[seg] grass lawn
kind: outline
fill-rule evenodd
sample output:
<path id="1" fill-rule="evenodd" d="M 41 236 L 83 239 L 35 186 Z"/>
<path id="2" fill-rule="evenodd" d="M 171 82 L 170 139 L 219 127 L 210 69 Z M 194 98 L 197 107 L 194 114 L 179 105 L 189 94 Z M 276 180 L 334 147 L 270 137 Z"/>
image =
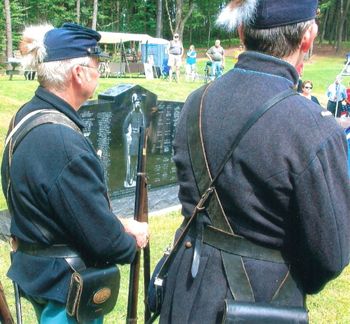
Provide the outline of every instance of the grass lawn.
<path id="1" fill-rule="evenodd" d="M 307 300 L 311 323 L 350 323 L 350 266 L 337 279 L 329 283 L 322 292 L 314 296 L 309 296 Z M 25 81 L 23 76 L 14 76 L 13 81 L 9 81 L 7 76 L 0 76 L 0 160 L 2 154 L 3 144 L 9 121 L 14 112 L 24 103 L 30 99 L 37 85 L 37 81 Z M 175 100 L 184 101 L 190 92 L 202 85 L 204 81 L 188 82 L 182 80 L 178 83 L 172 83 L 162 80 L 153 80 L 149 81 L 142 78 L 112 78 L 100 80 L 100 85 L 97 92 L 103 91 L 117 84 L 124 83 L 138 84 L 157 94 L 159 99 Z M 305 63 L 303 80 L 312 80 L 314 84 L 313 93 L 324 106 L 326 102 L 325 91 L 342 69 L 344 60 L 342 57 L 330 57 L 315 55 L 311 60 Z M 161 256 L 165 247 L 171 243 L 173 235 L 181 220 L 179 212 L 160 216 L 150 216 L 150 223 L 152 235 L 151 242 L 151 250 L 152 268 Z M 125 323 L 128 282 L 128 266 L 122 266 L 122 284 L 117 307 L 106 319 L 105 323 Z M 14 315 L 14 302 L 11 282 L 6 278 L 5 274 L 9 264 L 9 244 L 0 243 L 0 279 L 5 288 L 11 308 Z M 28 303 L 24 303 L 24 324 L 36 323 L 33 311 Z M 235 60 L 232 56 L 226 59 L 226 71 L 233 67 Z M 203 74 L 206 59 L 200 59 L 198 63 L 198 73 Z M 0 197 L 0 209 L 5 209 L 6 205 L 1 192 Z M 139 318 L 142 319 L 142 296 L 139 300 Z M 344 84 L 348 84 L 350 78 L 344 79 Z M 142 283 L 140 283 L 140 296 L 142 292 Z"/>

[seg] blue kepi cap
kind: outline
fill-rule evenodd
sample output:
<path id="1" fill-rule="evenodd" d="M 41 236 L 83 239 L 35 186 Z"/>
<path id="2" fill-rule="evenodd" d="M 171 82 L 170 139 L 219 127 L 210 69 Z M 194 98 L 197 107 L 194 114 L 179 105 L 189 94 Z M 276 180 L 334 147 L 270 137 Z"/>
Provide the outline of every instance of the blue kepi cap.
<path id="1" fill-rule="evenodd" d="M 43 61 L 47 62 L 64 60 L 89 56 L 104 57 L 108 57 L 97 44 L 101 37 L 99 33 L 94 30 L 72 23 L 65 23 L 59 28 L 55 28 L 45 33 L 44 42 L 47 54 Z"/>
<path id="2" fill-rule="evenodd" d="M 256 11 L 255 18 L 251 24 L 252 27 L 256 29 L 265 29 L 288 25 L 314 19 L 316 17 L 318 2 L 318 0 L 258 0 L 258 3 Z"/>

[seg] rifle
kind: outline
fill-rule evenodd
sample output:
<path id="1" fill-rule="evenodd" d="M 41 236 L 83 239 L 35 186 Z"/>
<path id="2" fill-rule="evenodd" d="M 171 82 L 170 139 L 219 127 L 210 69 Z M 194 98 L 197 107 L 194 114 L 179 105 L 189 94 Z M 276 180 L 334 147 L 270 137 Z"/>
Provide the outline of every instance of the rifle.
<path id="1" fill-rule="evenodd" d="M 6 324 L 14 324 L 14 321 L 7 303 L 3 287 L 0 281 L 0 319 L 1 323 Z"/>
<path id="2" fill-rule="evenodd" d="M 137 174 L 135 196 L 135 200 L 134 219 L 141 222 L 148 222 L 148 203 L 146 170 L 146 161 L 147 139 L 146 133 L 144 127 L 141 127 L 139 134 L 138 160 L 137 167 Z M 135 258 L 130 267 L 129 287 L 129 291 L 127 313 L 127 323 L 137 323 L 137 313 L 138 299 L 139 279 L 140 265 L 141 251 L 137 251 Z M 144 264 L 143 262 L 144 270 L 144 283 L 145 323 L 150 317 L 150 313 L 146 303 L 146 296 L 150 279 L 150 249 L 149 244 L 143 249 Z"/>

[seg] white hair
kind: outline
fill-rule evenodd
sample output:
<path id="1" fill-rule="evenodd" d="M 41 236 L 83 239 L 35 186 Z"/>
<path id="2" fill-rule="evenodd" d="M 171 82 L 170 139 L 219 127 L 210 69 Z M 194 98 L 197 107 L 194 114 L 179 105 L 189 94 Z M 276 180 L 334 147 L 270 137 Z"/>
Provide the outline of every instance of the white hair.
<path id="1" fill-rule="evenodd" d="M 228 31 L 232 31 L 242 24 L 246 24 L 251 22 L 255 18 L 256 10 L 258 4 L 258 0 L 233 0 L 222 10 L 217 19 L 216 24 L 227 29 Z"/>
<path id="2" fill-rule="evenodd" d="M 21 63 L 24 69 L 33 69 L 37 71 L 38 80 L 41 86 L 58 90 L 64 90 L 66 86 L 68 79 L 70 76 L 70 70 L 76 65 L 88 65 L 90 61 L 89 57 L 76 58 L 67 60 L 44 62 L 44 60 L 47 54 L 46 48 L 44 43 L 45 35 L 47 32 L 54 28 L 51 24 L 43 24 L 41 25 L 25 27 L 20 45 L 20 49 L 22 56 Z"/>
<path id="3" fill-rule="evenodd" d="M 70 77 L 70 72 L 73 67 L 77 65 L 87 66 L 90 62 L 91 58 L 89 57 L 82 57 L 78 58 L 75 58 L 67 60 L 47 62 L 41 63 L 37 65 L 37 75 L 40 85 L 46 88 L 52 88 L 58 90 L 64 90 Z"/>

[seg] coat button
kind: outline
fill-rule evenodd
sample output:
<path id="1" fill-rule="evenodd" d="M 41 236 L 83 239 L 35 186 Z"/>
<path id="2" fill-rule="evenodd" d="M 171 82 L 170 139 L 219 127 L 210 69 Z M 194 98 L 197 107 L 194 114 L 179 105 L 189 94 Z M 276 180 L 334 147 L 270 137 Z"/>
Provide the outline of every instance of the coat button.
<path id="1" fill-rule="evenodd" d="M 191 248 L 192 246 L 192 245 L 191 241 L 186 241 L 185 244 L 186 249 L 187 248 Z"/>

